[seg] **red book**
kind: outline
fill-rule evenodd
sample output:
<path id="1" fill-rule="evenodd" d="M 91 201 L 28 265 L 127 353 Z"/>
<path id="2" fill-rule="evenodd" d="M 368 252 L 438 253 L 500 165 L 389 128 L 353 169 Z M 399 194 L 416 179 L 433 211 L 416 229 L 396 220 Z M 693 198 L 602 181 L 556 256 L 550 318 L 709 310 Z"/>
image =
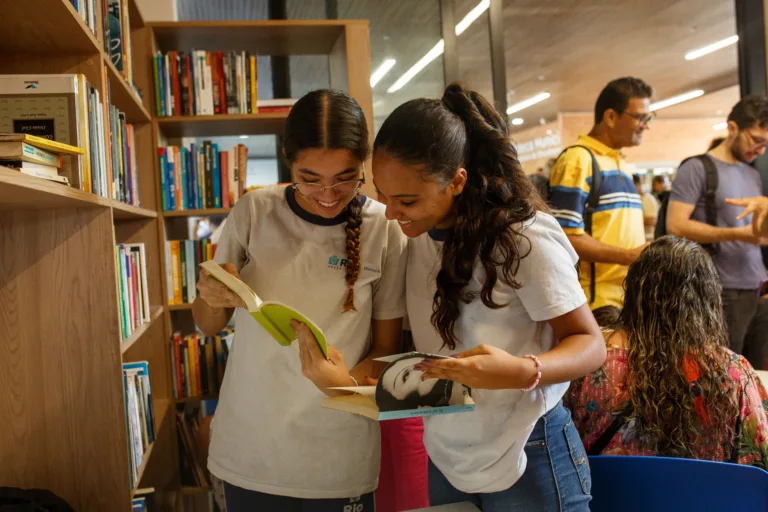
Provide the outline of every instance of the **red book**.
<path id="1" fill-rule="evenodd" d="M 221 107 L 221 113 L 227 113 L 227 104 L 226 89 L 225 70 L 223 60 L 223 52 L 220 51 L 216 53 L 216 67 L 218 68 L 219 86 L 219 92 L 220 96 L 219 100 Z"/>
<path id="2" fill-rule="evenodd" d="M 221 96 L 220 89 L 220 73 L 217 61 L 217 54 L 210 51 L 207 55 L 207 61 L 211 69 L 212 98 L 214 109 L 214 114 L 222 114 L 222 105 L 220 101 Z"/>
<path id="3" fill-rule="evenodd" d="M 195 368 L 195 383 L 196 395 L 202 395 L 201 379 L 200 356 L 199 339 L 197 333 L 194 336 L 194 346 Z"/>
<path id="4" fill-rule="evenodd" d="M 220 167 L 222 198 L 222 208 L 230 208 L 229 193 L 229 179 L 228 158 L 229 156 L 227 151 L 222 151 L 219 153 L 220 157 Z"/>
<path id="5" fill-rule="evenodd" d="M 181 115 L 181 101 L 180 84 L 177 61 L 178 61 L 178 56 L 176 51 L 172 51 L 170 56 L 172 71 L 173 89 L 174 101 L 173 110 L 173 115 Z"/>
<path id="6" fill-rule="evenodd" d="M 182 341 L 181 332 L 178 331 L 173 334 L 174 352 L 174 363 L 176 367 L 177 393 L 179 399 L 185 395 L 184 390 L 184 382 L 181 358 L 182 360 L 181 351 L 181 345 Z"/>
<path id="7" fill-rule="evenodd" d="M 185 57 L 186 64 L 185 68 L 187 76 L 187 82 L 189 85 L 188 104 L 188 108 L 191 116 L 195 113 L 193 100 L 194 96 L 194 83 L 192 82 L 191 71 L 191 67 L 192 63 L 190 59 L 190 55 L 188 53 Z"/>

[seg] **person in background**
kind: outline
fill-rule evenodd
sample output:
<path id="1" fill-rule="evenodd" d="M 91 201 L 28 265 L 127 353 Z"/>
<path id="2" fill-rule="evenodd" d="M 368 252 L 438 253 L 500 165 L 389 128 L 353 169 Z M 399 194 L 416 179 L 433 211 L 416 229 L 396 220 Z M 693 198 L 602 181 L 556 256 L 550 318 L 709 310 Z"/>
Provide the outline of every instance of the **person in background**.
<path id="1" fill-rule="evenodd" d="M 603 306 L 592 311 L 594 317 L 598 325 L 603 329 L 612 327 L 618 322 L 620 314 L 620 309 L 614 306 L 608 306 Z"/>
<path id="2" fill-rule="evenodd" d="M 374 374 L 374 358 L 396 353 L 401 343 L 407 240 L 396 223 L 386 220 L 384 206 L 358 193 L 365 179 L 364 164 L 370 153 L 370 141 L 364 112 L 353 98 L 341 91 L 317 90 L 299 98 L 286 119 L 282 151 L 291 168 L 293 184 L 287 187 L 272 186 L 250 192 L 237 202 L 228 217 L 219 241 L 214 260 L 251 287 L 264 300 L 274 300 L 290 305 L 316 321 L 331 343 L 328 350 L 330 365 L 311 375 L 320 387 L 353 386 Z M 379 471 L 379 425 L 362 417 L 321 408 L 324 394 L 303 375 L 302 352 L 297 344 L 282 348 L 249 314 L 236 314 L 235 335 L 213 423 L 208 464 L 209 471 L 223 481 L 227 512 L 262 510 L 289 512 L 343 512 L 350 510 L 372 512 Z M 242 304 L 237 295 L 203 271 L 197 285 L 199 293 L 192 307 L 195 323 L 208 336 L 220 331 Z"/>
<path id="3" fill-rule="evenodd" d="M 704 164 L 694 157 L 681 164 L 673 183 L 667 215 L 667 232 L 710 246 L 723 288 L 722 297 L 731 349 L 740 354 L 744 354 L 754 367 L 765 370 L 768 356 L 768 300 L 758 294 L 767 275 L 760 246 L 766 241 L 753 233 L 749 218 L 739 218 L 740 209 L 725 202 L 726 198 L 749 198 L 762 189 L 762 182 L 759 173 L 751 164 L 757 156 L 763 154 L 768 144 L 768 99 L 764 96 L 747 96 L 737 103 L 728 116 L 728 137 L 706 155 L 714 162 L 718 177 L 718 185 L 715 196 L 716 214 L 715 225 L 707 224 L 706 205 L 707 179 Z"/>
<path id="4" fill-rule="evenodd" d="M 595 107 L 595 123 L 589 134 L 580 136 L 576 144 L 586 148 L 573 146 L 565 150 L 555 164 L 550 175 L 550 205 L 554 216 L 563 228 L 580 259 L 580 280 L 592 309 L 608 305 L 620 307 L 623 302 L 623 281 L 629 264 L 633 262 L 645 246 L 645 230 L 641 202 L 620 152 L 621 148 L 639 145 L 654 116 L 650 109 L 650 99 L 654 93 L 650 86 L 638 78 L 626 77 L 609 82 L 599 95 Z M 602 185 L 599 192 L 599 203 L 593 216 L 591 234 L 585 231 L 585 208 L 595 170 L 591 167 L 593 154 L 602 174 Z M 595 276 L 591 275 L 594 262 Z"/>
<path id="5" fill-rule="evenodd" d="M 724 322 L 717 271 L 708 253 L 697 243 L 670 235 L 655 240 L 629 269 L 626 281 L 626 297 L 616 331 L 606 335 L 609 355 L 601 369 L 571 384 L 566 400 L 586 448 L 591 455 L 652 455 L 736 462 L 766 468 L 768 464 L 768 394 L 747 360 L 728 349 L 728 334 Z"/>
<path id="6" fill-rule="evenodd" d="M 637 192 L 641 197 L 644 220 L 646 241 L 651 242 L 654 238 L 654 234 L 657 216 L 659 209 L 659 203 L 657 199 L 653 194 L 645 193 L 643 189 L 641 176 L 636 174 L 633 177 L 633 181 L 636 188 Z"/>
<path id="7" fill-rule="evenodd" d="M 395 219 L 409 239 L 406 293 L 409 319 L 417 351 L 458 356 L 423 363 L 425 378 L 443 378 L 471 387 L 477 410 L 471 413 L 424 417 L 424 442 L 430 457 L 429 488 L 431 506 L 470 501 L 486 512 L 525 510 L 571 512 L 588 510 L 590 479 L 588 464 L 577 433 L 560 401 L 571 380 L 600 366 L 605 354 L 604 341 L 588 307 L 574 267 L 577 257 L 556 220 L 552 218 L 521 167 L 509 137 L 506 119 L 482 96 L 455 83 L 448 86 L 441 99 L 415 99 L 395 108 L 380 128 L 374 146 L 375 184 L 390 219 Z"/>
<path id="8" fill-rule="evenodd" d="M 657 199 L 659 204 L 662 204 L 666 198 L 669 194 L 670 184 L 669 177 L 665 174 L 661 174 L 653 177 L 652 184 L 652 190 L 653 194 Z"/>
<path id="9" fill-rule="evenodd" d="M 536 173 L 529 175 L 529 178 L 540 195 L 545 202 L 548 201 L 549 189 L 549 179 L 548 175 L 543 167 L 539 167 L 536 172 Z"/>

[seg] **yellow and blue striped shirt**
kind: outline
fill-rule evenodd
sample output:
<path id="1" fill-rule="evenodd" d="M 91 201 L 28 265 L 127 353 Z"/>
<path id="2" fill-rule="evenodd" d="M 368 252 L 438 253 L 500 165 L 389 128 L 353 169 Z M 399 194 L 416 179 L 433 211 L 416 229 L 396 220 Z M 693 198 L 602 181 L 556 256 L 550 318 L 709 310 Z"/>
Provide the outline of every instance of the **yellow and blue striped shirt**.
<path id="1" fill-rule="evenodd" d="M 642 203 L 620 152 L 587 135 L 581 135 L 576 144 L 588 147 L 593 152 L 602 171 L 602 186 L 598 205 L 592 219 L 592 237 L 605 244 L 627 249 L 642 245 L 645 241 Z M 550 206 L 554 215 L 567 235 L 584 235 L 583 213 L 592 182 L 591 156 L 583 148 L 573 147 L 564 152 L 553 167 L 550 177 Z M 623 283 L 629 267 L 617 264 L 596 263 L 596 298 L 589 306 L 594 309 L 607 305 L 622 307 L 624 294 Z M 590 265 L 582 262 L 579 273 L 582 286 L 591 301 L 590 288 L 591 274 Z"/>

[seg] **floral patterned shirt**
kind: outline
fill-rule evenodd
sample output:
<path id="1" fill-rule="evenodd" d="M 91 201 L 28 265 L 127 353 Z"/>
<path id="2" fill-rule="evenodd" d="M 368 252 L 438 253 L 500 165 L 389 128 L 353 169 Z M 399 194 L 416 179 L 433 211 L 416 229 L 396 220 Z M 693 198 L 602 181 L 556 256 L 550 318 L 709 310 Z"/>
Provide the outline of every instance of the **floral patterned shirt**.
<path id="1" fill-rule="evenodd" d="M 626 375 L 628 367 L 627 349 L 609 346 L 606 360 L 603 366 L 592 374 L 572 383 L 565 398 L 566 405 L 571 409 L 574 422 L 588 451 L 610 426 L 616 417 L 615 413 L 623 409 L 629 399 L 626 390 Z M 768 469 L 768 393 L 751 366 L 744 357 L 729 351 L 729 377 L 739 384 L 736 388 L 739 415 L 736 427 L 738 463 Z M 654 451 L 639 441 L 634 422 L 631 418 L 616 433 L 602 451 L 601 455 L 657 455 Z M 692 387 L 697 415 L 706 423 L 707 419 L 706 405 L 695 393 L 695 381 L 699 378 L 698 365 L 686 363 L 685 370 Z M 725 461 L 728 457 L 719 439 L 701 439 L 708 460 Z"/>

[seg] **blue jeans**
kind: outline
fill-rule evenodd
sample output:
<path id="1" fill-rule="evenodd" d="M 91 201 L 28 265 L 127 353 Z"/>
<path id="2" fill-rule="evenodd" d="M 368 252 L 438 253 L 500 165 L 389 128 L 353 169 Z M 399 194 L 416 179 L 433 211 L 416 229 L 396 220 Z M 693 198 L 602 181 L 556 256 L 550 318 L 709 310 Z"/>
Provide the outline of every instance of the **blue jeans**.
<path id="1" fill-rule="evenodd" d="M 559 404 L 538 420 L 525 446 L 527 466 L 521 478 L 509 489 L 493 493 L 466 493 L 455 489 L 431 461 L 429 465 L 429 493 L 431 506 L 470 501 L 484 512 L 505 512 L 514 511 L 539 512 L 589 512 L 591 478 L 587 455 L 577 431 L 571 420 L 570 410 Z"/>

